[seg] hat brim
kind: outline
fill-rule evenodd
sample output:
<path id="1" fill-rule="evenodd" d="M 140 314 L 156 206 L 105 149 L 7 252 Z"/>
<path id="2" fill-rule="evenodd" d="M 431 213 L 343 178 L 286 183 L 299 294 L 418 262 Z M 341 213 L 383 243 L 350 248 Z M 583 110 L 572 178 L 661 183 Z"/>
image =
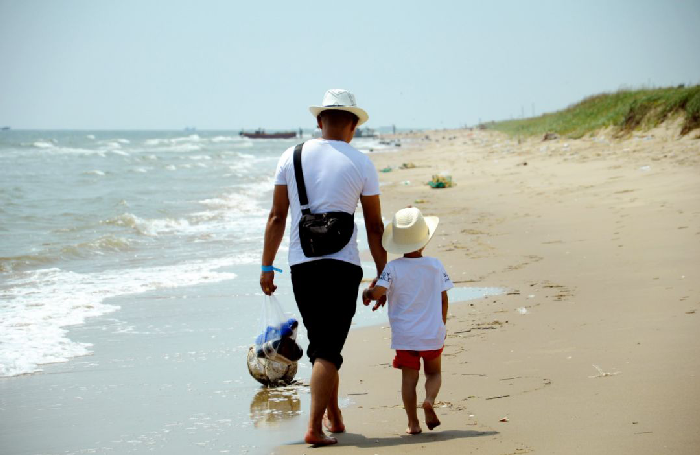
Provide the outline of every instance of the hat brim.
<path id="1" fill-rule="evenodd" d="M 413 252 L 419 250 L 427 245 L 435 232 L 439 222 L 439 218 L 435 216 L 426 216 L 424 219 L 428 228 L 428 235 L 420 241 L 412 244 L 400 244 L 395 242 L 393 236 L 393 225 L 391 221 L 386 225 L 382 239 L 382 245 L 386 251 L 395 254 L 404 254 Z"/>
<path id="2" fill-rule="evenodd" d="M 350 112 L 356 115 L 359 119 L 358 123 L 358 127 L 368 121 L 369 117 L 366 111 L 358 107 L 347 106 L 310 106 L 309 109 L 312 114 L 315 118 L 322 112 L 326 110 L 338 110 L 343 111 Z"/>

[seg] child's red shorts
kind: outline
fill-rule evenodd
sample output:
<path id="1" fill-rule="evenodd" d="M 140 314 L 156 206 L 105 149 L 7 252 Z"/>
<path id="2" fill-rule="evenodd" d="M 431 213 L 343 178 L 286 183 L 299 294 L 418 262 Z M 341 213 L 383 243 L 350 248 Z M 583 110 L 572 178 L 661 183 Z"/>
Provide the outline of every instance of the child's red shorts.
<path id="1" fill-rule="evenodd" d="M 440 356 L 444 348 L 444 347 L 437 350 L 413 351 L 415 350 L 396 350 L 396 355 L 393 361 L 393 367 L 398 369 L 405 368 L 420 370 L 420 359 L 428 360 L 432 360 Z"/>

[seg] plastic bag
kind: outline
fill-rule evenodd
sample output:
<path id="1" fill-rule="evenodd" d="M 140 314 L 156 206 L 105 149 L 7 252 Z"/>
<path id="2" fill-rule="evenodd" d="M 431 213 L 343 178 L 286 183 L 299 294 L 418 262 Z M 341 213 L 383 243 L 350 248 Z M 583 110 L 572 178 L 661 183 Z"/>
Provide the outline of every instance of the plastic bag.
<path id="1" fill-rule="evenodd" d="M 303 353 L 295 342 L 298 324 L 297 320 L 284 314 L 280 304 L 276 297 L 264 295 L 263 310 L 261 320 L 261 328 L 255 340 L 255 345 L 258 357 L 265 357 L 272 360 L 280 361 L 284 363 L 289 363 L 297 361 Z"/>
<path id="2" fill-rule="evenodd" d="M 296 337 L 296 327 L 298 324 L 294 318 L 288 318 L 283 312 L 280 304 L 274 295 L 264 295 L 263 309 L 261 319 L 261 328 L 255 340 L 256 345 L 260 346 L 266 343 L 275 341 L 280 339 L 284 336 L 291 336 L 294 340 Z"/>
<path id="3" fill-rule="evenodd" d="M 255 339 L 254 345 L 249 348 L 247 359 L 248 368 L 251 376 L 264 385 L 278 385 L 291 383 L 297 370 L 297 362 L 304 353 L 295 340 L 298 325 L 298 321 L 285 315 L 278 300 L 273 296 L 264 296 L 263 309 L 261 319 L 261 328 Z"/>

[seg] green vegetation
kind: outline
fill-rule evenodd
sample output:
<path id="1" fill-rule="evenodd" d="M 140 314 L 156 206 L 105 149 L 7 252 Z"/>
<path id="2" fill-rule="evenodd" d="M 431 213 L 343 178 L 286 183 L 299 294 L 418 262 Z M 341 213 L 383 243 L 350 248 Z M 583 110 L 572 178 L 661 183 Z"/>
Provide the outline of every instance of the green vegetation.
<path id="1" fill-rule="evenodd" d="M 613 93 L 591 96 L 561 111 L 530 118 L 497 122 L 487 126 L 491 129 L 501 131 L 513 136 L 518 135 L 528 136 L 552 133 L 573 138 L 578 138 L 603 128 L 613 127 L 617 135 L 622 136 L 632 131 L 652 128 L 672 117 L 679 116 L 683 122 L 680 134 L 684 135 L 695 129 L 700 127 L 700 84 L 690 87 L 684 87 L 632 90 L 623 90 Z"/>

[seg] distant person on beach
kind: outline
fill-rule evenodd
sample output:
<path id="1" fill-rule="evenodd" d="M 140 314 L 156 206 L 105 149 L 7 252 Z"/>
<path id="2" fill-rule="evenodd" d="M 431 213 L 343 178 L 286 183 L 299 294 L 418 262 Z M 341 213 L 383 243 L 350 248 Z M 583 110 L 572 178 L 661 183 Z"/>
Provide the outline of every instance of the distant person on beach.
<path id="1" fill-rule="evenodd" d="M 325 435 L 323 425 L 332 433 L 343 433 L 345 428 L 338 402 L 339 370 L 343 361 L 341 353 L 355 312 L 359 286 L 363 275 L 356 238 L 357 226 L 353 227 L 352 236 L 347 244 L 338 252 L 319 257 L 306 257 L 299 236 L 301 209 L 293 159 L 295 146 L 284 151 L 279 161 L 276 174 L 272 205 L 265 231 L 260 284 L 263 292 L 269 296 L 275 291 L 273 262 L 284 234 L 287 214 L 291 209 L 292 218 L 288 257 L 294 296 L 308 334 L 309 343 L 307 354 L 313 366 L 311 377 L 311 411 L 305 442 L 316 445 L 336 444 L 338 439 Z M 369 247 L 377 269 L 377 277 L 386 264 L 386 253 L 381 244 L 384 227 L 381 217 L 378 175 L 375 167 L 368 157 L 350 145 L 356 128 L 368 120 L 368 114 L 356 105 L 354 95 L 345 90 L 333 89 L 326 92 L 321 106 L 311 106 L 310 110 L 322 132 L 322 137 L 305 142 L 302 149 L 301 165 L 311 214 L 342 211 L 352 215 L 361 201 Z"/>
<path id="2" fill-rule="evenodd" d="M 407 208 L 396 212 L 391 224 L 387 224 L 382 241 L 384 248 L 389 252 L 404 255 L 387 264 L 376 283 L 363 291 L 362 296 L 364 306 L 388 294 L 388 312 L 392 336 L 391 347 L 397 351 L 392 366 L 402 370 L 402 399 L 408 419 L 407 433 L 413 435 L 422 432 L 417 413 L 417 395 L 416 390 L 419 378 L 420 362 L 422 357 L 425 376 L 426 398 L 422 404 L 427 427 L 431 430 L 441 424 L 434 410 L 435 401 L 441 386 L 441 356 L 446 335 L 446 318 L 448 307 L 447 292 L 453 285 L 441 262 L 435 258 L 422 256 L 422 252 L 434 233 L 439 221 L 437 217 L 423 217 L 418 208 Z M 383 304 L 379 302 L 373 306 L 373 311 Z"/>

